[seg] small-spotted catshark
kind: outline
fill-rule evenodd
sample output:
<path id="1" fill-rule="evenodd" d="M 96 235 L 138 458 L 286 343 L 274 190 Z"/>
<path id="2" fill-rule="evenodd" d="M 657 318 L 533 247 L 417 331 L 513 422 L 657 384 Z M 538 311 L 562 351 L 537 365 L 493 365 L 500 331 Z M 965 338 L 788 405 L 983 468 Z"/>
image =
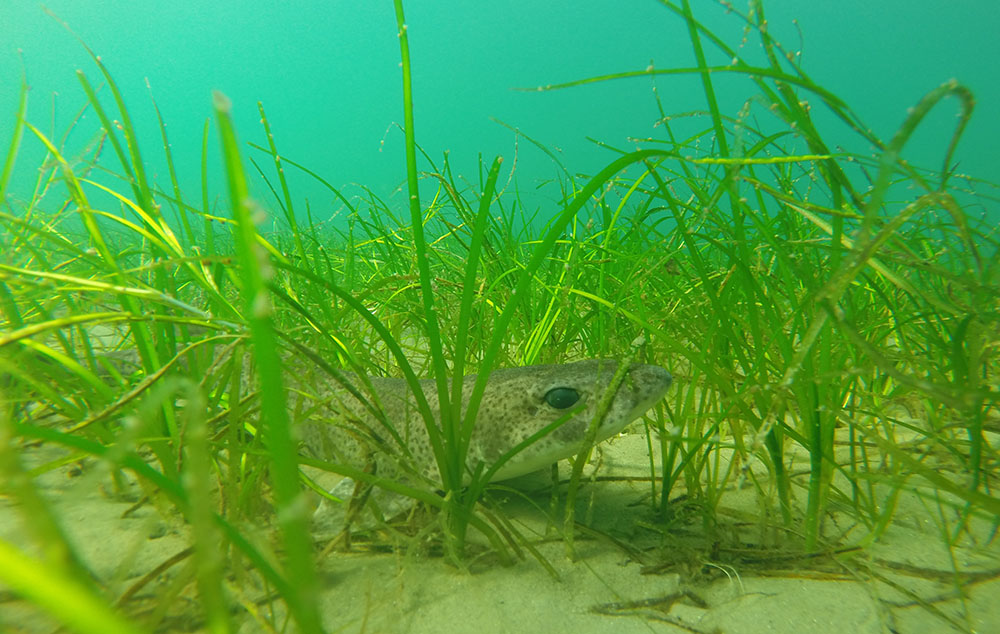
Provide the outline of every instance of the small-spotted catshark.
<path id="1" fill-rule="evenodd" d="M 560 419 L 567 419 L 505 462 L 492 477 L 493 481 L 508 479 L 540 469 L 580 451 L 590 425 L 619 365 L 614 360 L 588 360 L 565 364 L 539 365 L 494 370 L 490 374 L 476 414 L 466 459 L 469 474 L 481 463 L 488 468 L 524 441 Z M 326 376 L 321 384 L 331 386 L 320 393 L 291 390 L 290 403 L 306 453 L 318 459 L 373 469 L 381 477 L 439 481 L 439 472 L 426 427 L 409 384 L 404 379 L 369 377 L 370 388 L 359 386 L 353 392 Z M 665 369 L 652 365 L 632 364 L 611 399 L 605 415 L 598 428 L 594 443 L 608 439 L 649 409 L 664 396 L 673 379 Z M 437 424 L 441 419 L 436 384 L 433 380 L 422 380 L 419 385 Z M 465 416 L 477 375 L 468 375 L 463 380 L 461 413 Z M 306 378 L 298 374 L 296 382 Z M 321 383 L 308 381 L 311 387 Z"/>
<path id="2" fill-rule="evenodd" d="M 378 476 L 391 479 L 441 481 L 425 422 L 406 379 L 341 375 L 339 381 L 316 365 L 296 356 L 285 356 L 285 374 L 288 379 L 288 409 L 305 454 L 322 461 L 348 465 L 356 469 L 374 470 Z M 577 453 L 582 447 L 588 428 L 619 367 L 616 360 L 596 360 L 496 369 L 490 373 L 476 415 L 466 457 L 467 475 L 481 463 L 487 469 L 523 442 L 566 416 L 566 420 L 512 457 L 493 474 L 492 481 L 504 480 L 538 470 Z M 631 364 L 608 406 L 594 439 L 595 444 L 612 437 L 662 399 L 672 382 L 671 374 L 657 365 Z M 138 367 L 137 353 L 131 350 L 104 354 L 106 361 L 124 375 Z M 439 426 L 441 418 L 436 382 L 427 378 L 419 383 L 435 424 Z M 464 421 L 477 377 L 474 373 L 463 378 L 461 416 Z M 253 390 L 252 356 L 247 352 L 242 374 L 243 390 Z M 231 358 L 234 350 L 230 348 L 220 360 Z"/>
<path id="3" fill-rule="evenodd" d="M 596 430 L 595 444 L 612 437 L 664 397 L 673 379 L 665 369 L 653 365 L 631 364 L 613 395 L 608 390 L 620 364 L 613 360 L 586 360 L 573 363 L 528 366 L 493 370 L 489 375 L 475 418 L 466 458 L 466 477 L 481 465 L 488 469 L 506 455 L 508 459 L 492 476 L 490 481 L 500 481 L 536 471 L 579 452 L 602 399 L 609 396 L 606 413 Z M 388 479 L 421 486 L 440 482 L 440 475 L 425 422 L 410 386 L 405 379 L 343 375 L 338 380 L 314 364 L 286 356 L 285 373 L 288 378 L 288 409 L 305 454 L 323 462 L 338 463 Z M 435 425 L 440 426 L 441 416 L 436 382 L 426 379 L 419 382 Z M 478 375 L 463 377 L 461 417 L 465 418 Z M 125 373 L 138 365 L 133 351 L 106 356 Z M 331 490 L 339 499 L 352 496 L 355 482 L 346 477 Z M 252 361 L 243 365 L 242 381 L 245 390 L 253 390 Z M 551 425 L 553 429 L 510 457 L 512 450 Z M 322 486 L 331 474 L 316 474 Z"/>

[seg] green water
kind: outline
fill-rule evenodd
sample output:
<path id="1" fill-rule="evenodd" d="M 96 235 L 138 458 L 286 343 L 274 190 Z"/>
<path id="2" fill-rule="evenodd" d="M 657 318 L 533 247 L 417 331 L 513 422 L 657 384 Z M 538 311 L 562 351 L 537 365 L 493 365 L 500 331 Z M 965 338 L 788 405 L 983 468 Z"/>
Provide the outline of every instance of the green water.
<path id="1" fill-rule="evenodd" d="M 283 153 L 316 171 L 338 188 L 360 183 L 387 197 L 403 182 L 402 146 L 399 71 L 391 2 L 300 2 L 289 3 L 108 1 L 55 1 L 45 4 L 109 64 L 139 129 L 145 154 L 159 181 L 167 178 L 146 79 L 166 121 L 183 191 L 198 193 L 202 125 L 210 113 L 211 90 L 221 90 L 233 100 L 235 123 L 246 141 L 263 142 L 256 102 L 263 102 Z M 609 159 L 609 153 L 594 146 L 586 137 L 628 149 L 628 137 L 660 137 L 650 80 L 643 78 L 541 94 L 511 90 L 642 68 L 690 67 L 694 63 L 684 24 L 654 1 L 539 2 L 527 0 L 487 3 L 454 1 L 414 3 L 409 9 L 418 141 L 435 161 L 448 150 L 454 170 L 476 181 L 478 155 L 515 157 L 514 134 L 491 119 L 499 119 L 557 150 L 570 172 L 592 173 Z M 802 50 L 801 64 L 818 83 L 846 100 L 880 138 L 889 139 L 921 96 L 952 77 L 973 89 L 979 106 L 955 158 L 961 172 L 994 181 L 1000 179 L 1000 88 L 993 60 L 1000 59 L 1000 15 L 992 0 L 967 0 L 946 4 L 925 0 L 802 2 L 783 0 L 766 4 L 769 29 L 791 50 Z M 74 71 L 80 69 L 96 81 L 94 66 L 72 36 L 32 0 L 4 0 L 0 43 L 0 141 L 8 137 L 16 104 L 21 50 L 32 91 L 29 116 L 45 129 L 64 130 L 84 103 Z M 956 110 L 955 103 L 944 103 L 906 149 L 905 156 L 917 165 L 939 169 Z M 669 113 L 705 109 L 696 76 L 657 78 L 656 85 Z M 518 146 L 518 178 L 525 196 L 560 173 L 547 157 L 522 139 Z M 698 18 L 733 45 L 739 44 L 743 27 L 714 2 L 694 2 Z M 310 198 L 314 211 L 322 217 L 343 208 L 313 180 L 290 174 L 297 196 Z M 722 114 L 734 117 L 754 90 L 748 83 L 732 78 L 717 83 Z M 853 152 L 872 151 L 818 105 L 813 114 L 820 125 Z M 31 187 L 33 158 L 41 156 L 38 144 L 27 143 L 12 188 L 20 196 Z M 529 200 L 549 218 L 557 191 L 544 190 Z M 216 140 L 212 138 L 211 183 L 221 182 Z M 70 147 L 81 148 L 91 133 L 88 125 L 70 138 Z M 759 45 L 751 44 L 739 51 L 750 60 L 761 60 Z M 710 52 L 709 64 L 729 62 Z"/>

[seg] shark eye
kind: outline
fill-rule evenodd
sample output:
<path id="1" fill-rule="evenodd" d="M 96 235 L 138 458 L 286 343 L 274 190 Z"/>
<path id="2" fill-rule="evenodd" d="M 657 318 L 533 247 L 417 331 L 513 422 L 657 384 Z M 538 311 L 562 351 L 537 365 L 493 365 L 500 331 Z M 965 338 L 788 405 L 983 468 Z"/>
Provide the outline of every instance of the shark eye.
<path id="1" fill-rule="evenodd" d="M 574 389 L 565 387 L 558 387 L 548 391 L 544 397 L 545 402 L 550 406 L 556 409 L 562 410 L 574 406 L 580 399 L 580 395 L 578 391 Z"/>

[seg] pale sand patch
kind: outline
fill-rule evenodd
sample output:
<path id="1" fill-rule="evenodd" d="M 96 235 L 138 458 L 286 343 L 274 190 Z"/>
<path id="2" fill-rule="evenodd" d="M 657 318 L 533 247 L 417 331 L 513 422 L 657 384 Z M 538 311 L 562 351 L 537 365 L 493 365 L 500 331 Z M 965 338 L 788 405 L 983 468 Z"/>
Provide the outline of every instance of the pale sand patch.
<path id="1" fill-rule="evenodd" d="M 473 632 L 479 634 L 514 632 L 731 632 L 735 634 L 794 633 L 869 633 L 932 634 L 967 631 L 1000 632 L 1000 584 L 995 573 L 966 584 L 966 598 L 956 598 L 951 573 L 954 565 L 969 571 L 996 571 L 1000 566 L 997 544 L 978 548 L 968 539 L 948 552 L 925 503 L 903 496 L 897 521 L 882 540 L 867 550 L 864 560 L 886 581 L 873 579 L 862 566 L 850 564 L 838 574 L 813 574 L 807 563 L 770 577 L 730 567 L 710 580 L 698 582 L 682 571 L 643 575 L 641 562 L 607 540 L 577 539 L 577 562 L 568 561 L 561 541 L 542 542 L 537 548 L 559 573 L 558 581 L 530 557 L 509 567 L 491 565 L 470 574 L 452 568 L 441 559 L 395 554 L 334 553 L 320 564 L 324 590 L 320 600 L 324 621 L 331 631 L 405 633 Z M 107 494 L 108 478 L 100 466 L 92 461 L 80 476 L 70 478 L 67 466 L 35 479 L 87 565 L 108 589 L 108 596 L 118 596 L 138 578 L 186 547 L 185 528 L 176 516 L 163 517 L 148 504 L 126 518 L 121 517 L 139 491 L 128 491 L 129 499 L 114 499 Z M 657 545 L 635 520 L 652 521 L 640 503 L 649 492 L 649 482 L 603 481 L 581 491 L 579 519 L 586 518 L 589 504 L 594 527 L 642 552 L 646 565 L 657 562 Z M 645 476 L 649 465 L 645 437 L 632 433 L 603 446 L 601 477 Z M 55 624 L 31 606 L 4 593 L 0 595 L 0 632 L 52 632 Z M 527 536 L 543 536 L 548 525 L 544 514 L 515 494 L 499 492 L 493 495 L 508 498 L 503 510 Z M 12 501 L 0 499 L 0 536 L 30 550 L 35 548 Z M 760 508 L 753 489 L 725 492 L 719 516 L 754 515 Z M 61 455 L 58 448 L 29 448 L 25 460 L 36 465 Z M 544 474 L 515 479 L 511 486 L 521 491 L 532 491 L 546 482 Z M 956 627 L 913 601 L 917 595 L 963 628 Z M 243 632 L 259 632 L 259 624 L 241 615 Z M 840 512 L 832 532 L 849 529 L 849 518 Z M 739 539 L 753 543 L 756 528 L 744 528 Z M 977 525 L 975 538 L 984 544 L 988 531 Z M 533 503 L 547 509 L 547 495 L 533 497 Z"/>

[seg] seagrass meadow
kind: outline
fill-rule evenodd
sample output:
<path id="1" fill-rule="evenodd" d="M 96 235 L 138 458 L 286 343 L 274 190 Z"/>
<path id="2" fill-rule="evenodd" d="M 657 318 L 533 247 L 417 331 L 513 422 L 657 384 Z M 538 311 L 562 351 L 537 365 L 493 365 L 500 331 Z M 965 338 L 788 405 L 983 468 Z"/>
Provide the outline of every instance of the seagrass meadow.
<path id="1" fill-rule="evenodd" d="M 935 77 L 893 135 L 880 139 L 841 98 L 812 79 L 796 54 L 770 35 L 762 2 L 729 14 L 744 40 L 731 43 L 707 26 L 688 0 L 658 3 L 686 31 L 695 64 L 588 77 L 536 89 L 569 93 L 606 82 L 644 82 L 659 114 L 650 134 L 602 146 L 604 165 L 585 175 L 567 166 L 571 159 L 512 126 L 520 151 L 543 154 L 559 176 L 537 186 L 519 176 L 517 154 L 460 165 L 424 151 L 413 99 L 411 41 L 400 0 L 383 37 L 398 40 L 402 96 L 398 134 L 406 159 L 397 196 L 360 185 L 344 188 L 320 166 L 299 163 L 259 102 L 260 130 L 236 129 L 231 98 L 215 92 L 201 137 L 200 188 L 185 185 L 157 104 L 122 95 L 113 67 L 67 32 L 65 45 L 86 47 L 91 66 L 79 72 L 79 114 L 65 131 L 28 116 L 30 67 L 21 84 L 17 112 L 3 114 L 6 149 L 0 181 L 0 632 L 496 632 L 519 631 L 714 632 L 1000 632 L 1000 448 L 1000 253 L 998 184 L 958 170 L 963 132 L 975 113 L 975 95 L 960 82 Z M 479 401 L 494 369 L 593 358 L 660 365 L 674 376 L 668 395 L 609 443 L 593 443 L 600 410 L 571 458 L 540 472 L 496 483 L 491 475 L 555 429 L 549 426 L 492 464 L 467 462 Z M 300 397 L 324 382 L 371 387 L 369 377 L 436 380 L 437 414 L 422 406 L 439 478 L 404 479 L 299 449 Z M 908 162 L 908 143 L 943 110 L 955 113 L 933 166 Z M 661 93 L 680 77 L 697 82 L 701 107 L 676 113 Z M 146 138 L 132 122 L 139 108 L 155 113 L 159 133 Z M 717 94 L 736 86 L 748 91 L 738 112 L 725 111 Z M 316 508 L 340 510 L 334 530 L 317 530 Z M 358 483 L 349 502 L 328 492 L 340 476 Z M 301 178 L 325 194 L 330 206 L 298 196 Z M 390 511 L 374 502 L 382 491 L 408 501 Z M 154 177 L 147 161 L 153 151 L 169 168 Z M 398 422 L 382 415 L 386 433 L 398 437 Z M 478 372 L 477 382 L 449 381 Z"/>

